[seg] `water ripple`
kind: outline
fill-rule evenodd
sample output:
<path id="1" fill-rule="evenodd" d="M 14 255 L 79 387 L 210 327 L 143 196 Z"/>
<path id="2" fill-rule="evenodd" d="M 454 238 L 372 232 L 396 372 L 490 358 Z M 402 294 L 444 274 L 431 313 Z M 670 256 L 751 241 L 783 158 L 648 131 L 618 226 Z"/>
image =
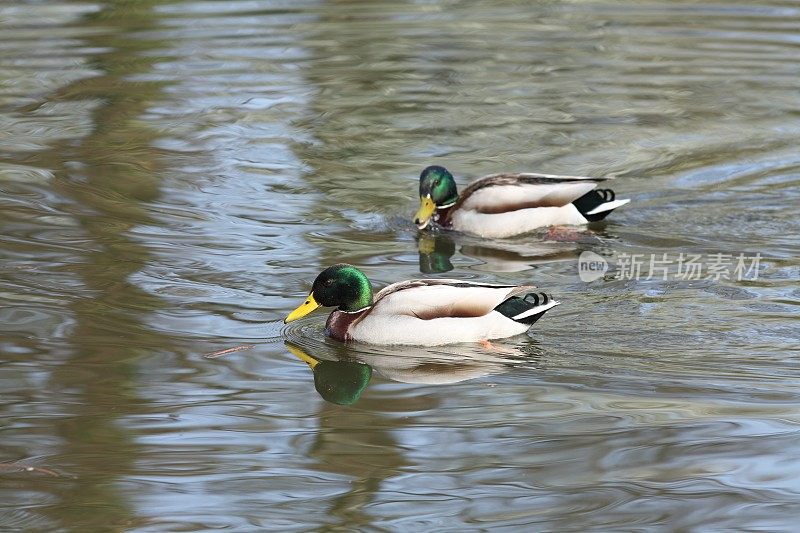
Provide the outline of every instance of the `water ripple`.
<path id="1" fill-rule="evenodd" d="M 490 2 L 336 3 L 237 0 L 127 3 L 55 2 L 0 6 L 0 257 L 0 381 L 3 385 L 3 463 L 31 457 L 64 477 L 4 472 L 0 529 L 96 530 L 100 529 L 447 530 L 792 529 L 798 493 L 796 340 L 798 253 L 797 54 L 800 8 L 790 3 L 599 2 L 515 4 Z M 538 285 L 563 301 L 524 336 L 498 342 L 499 353 L 469 344 L 437 349 L 343 345 L 324 337 L 322 314 L 285 325 L 280 320 L 305 296 L 320 269 L 343 260 L 363 267 L 377 289 L 398 280 L 426 276 Z M 617 177 L 613 188 L 635 201 L 603 224 L 558 240 L 542 234 L 489 242 L 458 234 L 420 236 L 412 225 L 420 168 L 433 163 L 450 167 L 461 184 L 478 175 L 507 170 Z M 624 254 L 762 254 L 757 280 L 599 279 L 586 285 L 577 278 L 576 259 L 585 250 L 610 258 Z M 313 368 L 334 364 L 367 378 L 350 397 L 323 395 Z"/>

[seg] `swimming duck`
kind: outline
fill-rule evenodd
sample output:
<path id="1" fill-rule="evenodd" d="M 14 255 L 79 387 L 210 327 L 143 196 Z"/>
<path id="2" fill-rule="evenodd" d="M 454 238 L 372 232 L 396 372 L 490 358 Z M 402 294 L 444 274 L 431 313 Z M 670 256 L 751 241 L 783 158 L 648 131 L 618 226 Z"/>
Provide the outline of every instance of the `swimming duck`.
<path id="1" fill-rule="evenodd" d="M 369 281 L 363 272 L 350 264 L 338 264 L 327 268 L 318 275 L 306 300 L 286 317 L 285 324 L 303 317 L 320 307 L 337 307 L 327 319 L 325 331 L 328 336 L 340 341 L 358 341 L 372 344 L 433 346 L 464 342 L 480 342 L 522 334 L 547 311 L 559 303 L 543 293 L 532 293 L 534 286 L 497 285 L 445 279 L 417 279 L 391 284 L 374 295 Z"/>
<path id="2" fill-rule="evenodd" d="M 614 192 L 609 189 L 595 189 L 604 178 L 597 178 L 526 173 L 514 174 L 496 174 L 483 177 L 471 183 L 459 196 L 453 175 L 442 166 L 430 166 L 421 171 L 419 188 L 420 206 L 413 221 L 420 229 L 424 229 L 432 222 L 445 229 L 452 229 L 488 238 L 509 237 L 551 225 L 580 225 L 601 220 L 615 209 L 629 202 L 629 199 L 616 200 Z"/>

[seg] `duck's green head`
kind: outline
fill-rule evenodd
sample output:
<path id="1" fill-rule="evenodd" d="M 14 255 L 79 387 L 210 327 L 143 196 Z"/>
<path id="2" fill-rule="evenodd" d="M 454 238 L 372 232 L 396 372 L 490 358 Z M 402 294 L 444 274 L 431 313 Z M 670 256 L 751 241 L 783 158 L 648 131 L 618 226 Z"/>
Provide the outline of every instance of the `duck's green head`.
<path id="1" fill-rule="evenodd" d="M 420 207 L 414 218 L 414 223 L 422 230 L 428 225 L 436 210 L 452 206 L 458 200 L 458 195 L 455 180 L 448 170 L 440 166 L 429 166 L 423 170 L 420 176 L 419 192 L 420 200 Z"/>
<path id="2" fill-rule="evenodd" d="M 340 311 L 353 312 L 361 310 L 372 305 L 373 292 L 370 283 L 364 273 L 354 266 L 347 264 L 338 264 L 327 268 L 318 275 L 313 284 L 312 290 L 306 300 L 286 317 L 283 322 L 287 323 L 303 317 L 320 307 L 337 307 Z"/>

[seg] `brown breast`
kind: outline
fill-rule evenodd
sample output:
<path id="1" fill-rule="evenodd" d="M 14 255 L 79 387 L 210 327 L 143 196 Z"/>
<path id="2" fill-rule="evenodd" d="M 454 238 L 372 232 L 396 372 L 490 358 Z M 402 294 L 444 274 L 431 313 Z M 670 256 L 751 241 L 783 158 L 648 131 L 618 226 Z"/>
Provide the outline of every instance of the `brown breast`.
<path id="1" fill-rule="evenodd" d="M 352 339 L 348 331 L 351 325 L 365 315 L 371 308 L 366 309 L 358 312 L 349 313 L 336 310 L 331 313 L 326 322 L 325 331 L 326 335 L 336 340 L 344 342 Z"/>
<path id="2" fill-rule="evenodd" d="M 437 215 L 436 222 L 439 226 L 446 228 L 450 228 L 452 225 L 452 213 L 455 206 L 452 206 L 447 208 L 441 209 L 437 209 L 436 214 Z"/>

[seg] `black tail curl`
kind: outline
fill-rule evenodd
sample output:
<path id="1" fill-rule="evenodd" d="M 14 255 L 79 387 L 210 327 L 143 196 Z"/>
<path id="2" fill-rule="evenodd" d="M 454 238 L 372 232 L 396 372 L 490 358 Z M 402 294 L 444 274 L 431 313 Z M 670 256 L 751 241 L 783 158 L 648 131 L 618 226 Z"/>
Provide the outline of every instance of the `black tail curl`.
<path id="1" fill-rule="evenodd" d="M 595 189 L 585 194 L 576 200 L 572 202 L 581 214 L 590 222 L 598 221 L 603 219 L 612 211 L 607 211 L 590 215 L 586 214 L 606 202 L 610 202 L 615 200 L 615 194 L 613 190 L 609 189 Z"/>
<path id="2" fill-rule="evenodd" d="M 494 310 L 513 320 L 529 325 L 533 324 L 543 316 L 547 310 L 519 319 L 513 318 L 540 305 L 546 305 L 552 301 L 552 297 L 543 292 L 539 293 L 530 293 L 522 298 L 518 297 L 512 297 L 499 304 Z"/>
<path id="3" fill-rule="evenodd" d="M 546 293 L 542 292 L 540 293 L 530 293 L 526 295 L 523 299 L 524 301 L 529 302 L 529 298 L 533 298 L 533 307 L 540 305 L 546 305 L 551 299 Z"/>

